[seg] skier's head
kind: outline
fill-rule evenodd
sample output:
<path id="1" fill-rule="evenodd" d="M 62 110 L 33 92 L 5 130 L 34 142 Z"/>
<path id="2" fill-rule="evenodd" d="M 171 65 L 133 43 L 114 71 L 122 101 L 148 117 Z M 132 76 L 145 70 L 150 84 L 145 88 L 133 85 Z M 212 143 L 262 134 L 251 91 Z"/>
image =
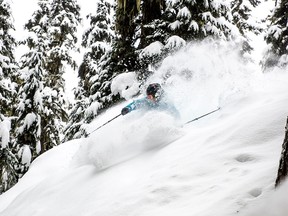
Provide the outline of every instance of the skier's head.
<path id="1" fill-rule="evenodd" d="M 146 92 L 147 98 L 153 101 L 159 102 L 157 101 L 161 100 L 161 98 L 163 94 L 163 90 L 160 84 L 158 83 L 152 83 L 151 85 L 150 83 L 146 90 Z"/>

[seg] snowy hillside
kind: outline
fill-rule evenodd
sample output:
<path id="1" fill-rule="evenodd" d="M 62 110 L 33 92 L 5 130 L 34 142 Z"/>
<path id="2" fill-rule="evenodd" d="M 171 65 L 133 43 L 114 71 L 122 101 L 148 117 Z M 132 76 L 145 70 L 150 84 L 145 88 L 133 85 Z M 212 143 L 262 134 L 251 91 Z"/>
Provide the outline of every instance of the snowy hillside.
<path id="1" fill-rule="evenodd" d="M 164 84 L 166 91 L 174 102 L 181 114 L 181 122 L 176 121 L 166 113 L 136 111 L 120 117 L 93 133 L 88 138 L 75 140 L 65 143 L 47 152 L 35 160 L 27 174 L 12 189 L 0 196 L 0 216 L 93 216 L 97 215 L 106 216 L 154 216 L 158 215 L 173 216 L 216 216 L 247 215 L 284 216 L 287 211 L 287 185 L 274 192 L 274 184 L 280 157 L 288 106 L 288 75 L 280 71 L 263 75 L 256 64 L 239 61 L 232 45 L 228 48 L 213 44 L 196 44 L 166 59 L 150 81 L 159 81 Z M 111 108 L 88 126 L 91 131 L 117 115 L 126 102 Z M 213 110 L 219 106 L 222 107 L 219 111 L 189 124 L 183 124 L 189 120 Z M 163 77 L 167 77 L 168 72 L 171 76 L 164 81 Z"/>

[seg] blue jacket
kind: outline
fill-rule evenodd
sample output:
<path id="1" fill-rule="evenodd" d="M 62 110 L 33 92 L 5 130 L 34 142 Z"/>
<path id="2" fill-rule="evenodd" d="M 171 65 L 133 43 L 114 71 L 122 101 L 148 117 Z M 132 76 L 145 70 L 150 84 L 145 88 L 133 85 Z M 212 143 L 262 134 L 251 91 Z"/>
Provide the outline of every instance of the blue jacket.
<path id="1" fill-rule="evenodd" d="M 173 104 L 169 102 L 166 98 L 162 98 L 160 101 L 156 102 L 154 102 L 145 97 L 134 101 L 126 106 L 125 108 L 128 108 L 130 112 L 137 109 L 157 110 L 161 111 L 165 111 L 177 118 L 180 118 L 180 115 L 178 111 Z"/>

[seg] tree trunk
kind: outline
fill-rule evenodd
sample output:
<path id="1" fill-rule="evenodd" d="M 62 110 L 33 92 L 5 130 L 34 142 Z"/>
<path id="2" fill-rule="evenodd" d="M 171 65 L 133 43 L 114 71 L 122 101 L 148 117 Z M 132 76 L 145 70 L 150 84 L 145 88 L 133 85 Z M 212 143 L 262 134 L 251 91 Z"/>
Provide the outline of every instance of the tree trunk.
<path id="1" fill-rule="evenodd" d="M 282 150 L 280 162 L 278 170 L 278 173 L 275 186 L 277 187 L 286 177 L 288 172 L 288 118 L 287 116 L 287 120 L 285 128 L 285 134 L 284 141 L 282 145 Z"/>
<path id="2" fill-rule="evenodd" d="M 161 17 L 161 11 L 164 7 L 165 2 L 162 0 L 145 0 L 147 1 L 143 1 L 143 10 L 142 8 L 143 16 L 143 23 L 144 25 L 148 23 L 149 23 L 155 19 L 160 19 Z"/>
<path id="3" fill-rule="evenodd" d="M 118 3 L 116 13 L 116 30 L 118 31 L 122 38 L 122 40 L 126 40 L 131 41 L 134 35 L 135 27 L 134 19 L 137 15 L 139 13 L 140 5 L 140 1 L 138 0 L 128 0 L 130 1 L 124 0 L 118 0 Z"/>
<path id="4" fill-rule="evenodd" d="M 142 21 L 142 28 L 141 37 L 140 48 L 144 48 L 145 46 L 149 45 L 149 41 L 147 41 L 147 36 L 153 33 L 154 29 L 148 28 L 150 27 L 145 27 L 145 25 L 151 22 L 156 19 L 161 19 L 162 12 L 165 8 L 165 1 L 163 0 L 145 0 L 143 1 L 142 12 L 143 16 Z"/>

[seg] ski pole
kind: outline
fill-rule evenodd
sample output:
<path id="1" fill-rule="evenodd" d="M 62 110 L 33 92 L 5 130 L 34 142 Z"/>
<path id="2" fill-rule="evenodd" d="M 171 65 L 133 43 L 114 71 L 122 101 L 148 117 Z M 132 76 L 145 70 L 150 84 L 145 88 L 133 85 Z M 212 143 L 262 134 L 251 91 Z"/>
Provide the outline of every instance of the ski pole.
<path id="1" fill-rule="evenodd" d="M 186 124 L 190 123 L 204 117 L 213 113 L 221 109 L 220 108 L 219 106 L 218 108 L 210 112 L 198 117 L 191 120 L 185 123 Z"/>
<path id="2" fill-rule="evenodd" d="M 109 120 L 105 123 L 97 128 L 91 132 L 87 134 L 87 137 L 91 134 L 99 129 L 109 123 L 114 120 L 120 116 L 122 115 L 120 114 L 118 115 L 113 118 Z"/>

